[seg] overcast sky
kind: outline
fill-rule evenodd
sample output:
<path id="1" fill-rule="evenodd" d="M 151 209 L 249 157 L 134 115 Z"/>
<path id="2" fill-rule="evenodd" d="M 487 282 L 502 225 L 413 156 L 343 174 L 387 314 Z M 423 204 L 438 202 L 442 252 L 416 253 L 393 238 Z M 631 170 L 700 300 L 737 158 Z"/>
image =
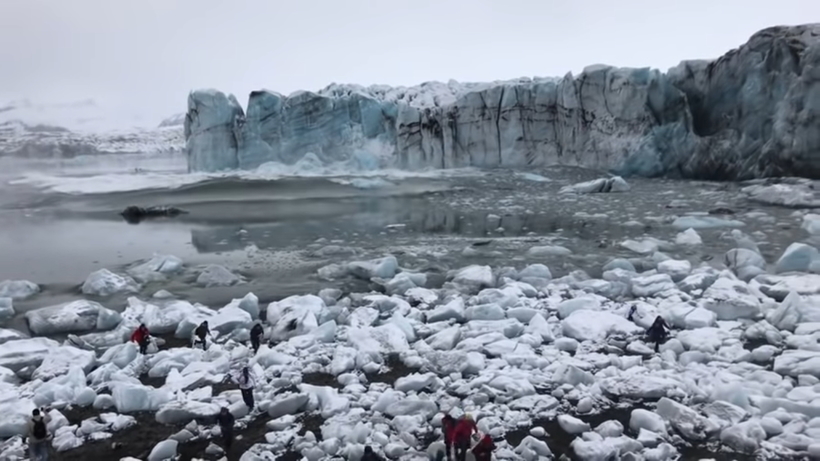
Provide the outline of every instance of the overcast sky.
<path id="1" fill-rule="evenodd" d="M 665 70 L 683 59 L 714 58 L 746 41 L 756 31 L 767 26 L 820 21 L 820 0 L 616 0 L 399 0 L 146 0 L 132 1 L 94 0 L 0 0 L 0 103 L 25 97 L 38 102 L 68 101 L 89 98 L 159 119 L 185 110 L 187 92 L 193 88 L 212 87 L 236 94 L 244 105 L 251 89 L 264 88 L 286 93 L 301 89 L 319 89 L 332 82 L 344 83 L 410 85 L 432 80 L 482 81 L 530 76 L 551 76 L 580 71 L 587 65 L 598 63 L 635 67 L 649 66 Z"/>

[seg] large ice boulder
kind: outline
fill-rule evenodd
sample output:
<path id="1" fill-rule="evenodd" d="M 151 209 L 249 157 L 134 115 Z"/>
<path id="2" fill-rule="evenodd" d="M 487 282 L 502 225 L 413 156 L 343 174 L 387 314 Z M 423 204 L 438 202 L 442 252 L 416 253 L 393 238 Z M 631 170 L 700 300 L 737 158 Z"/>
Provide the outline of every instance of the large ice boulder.
<path id="1" fill-rule="evenodd" d="M 0 366 L 16 371 L 29 366 L 39 366 L 48 354 L 59 346 L 59 343 L 51 339 L 45 338 L 30 338 L 11 341 L 0 344 Z"/>
<path id="2" fill-rule="evenodd" d="M 153 282 L 166 280 L 167 276 L 181 271 L 183 267 L 183 263 L 181 259 L 175 256 L 169 255 L 155 254 L 152 258 L 144 262 L 135 265 L 127 270 L 127 273 L 137 281 L 141 283 Z"/>
<path id="3" fill-rule="evenodd" d="M 559 191 L 562 193 L 572 193 L 581 194 L 596 193 L 619 192 L 630 191 L 630 186 L 621 176 L 616 176 L 611 178 L 601 178 L 564 187 Z"/>
<path id="4" fill-rule="evenodd" d="M 125 292 L 135 293 L 139 291 L 140 287 L 130 276 L 116 274 L 106 269 L 101 269 L 89 274 L 81 288 L 82 292 L 87 295 L 102 296 L 109 296 L 116 293 Z"/>
<path id="5" fill-rule="evenodd" d="M 318 318 L 326 308 L 324 301 L 320 297 L 313 295 L 305 295 L 303 296 L 292 296 L 269 304 L 266 314 L 268 323 L 272 325 L 271 339 L 282 340 L 309 333 L 319 327 Z"/>
<path id="6" fill-rule="evenodd" d="M 347 266 L 349 273 L 354 276 L 365 280 L 369 280 L 375 277 L 383 279 L 390 279 L 395 275 L 398 270 L 398 262 L 394 255 L 389 255 L 384 257 L 367 261 L 357 261 L 349 263 Z"/>
<path id="7" fill-rule="evenodd" d="M 15 299 L 24 299 L 39 293 L 40 287 L 36 284 L 32 282 L 23 280 L 5 280 L 0 282 L 0 297 Z"/>
<path id="8" fill-rule="evenodd" d="M 634 335 L 643 333 L 644 329 L 629 321 L 624 317 L 605 311 L 595 311 L 583 309 L 572 312 L 562 323 L 563 332 L 564 336 L 575 339 L 579 341 L 601 341 L 612 335 Z"/>
<path id="9" fill-rule="evenodd" d="M 118 412 L 123 413 L 129 413 L 143 411 L 157 411 L 161 406 L 170 401 L 171 395 L 167 390 L 154 388 L 149 386 L 127 382 L 114 381 L 110 385 L 115 406 Z"/>
<path id="10" fill-rule="evenodd" d="M 200 273 L 196 281 L 198 285 L 208 288 L 211 287 L 232 286 L 241 281 L 241 279 L 225 267 L 220 265 L 213 264 L 205 267 Z"/>
<path id="11" fill-rule="evenodd" d="M 121 314 L 106 308 L 94 301 L 78 300 L 66 304 L 36 309 L 28 312 L 25 315 L 30 330 L 36 335 L 49 335 L 58 333 L 81 332 L 92 330 L 106 330 L 115 327 L 121 320 Z"/>
<path id="12" fill-rule="evenodd" d="M 820 272 L 820 253 L 815 247 L 802 243 L 792 243 L 778 260 L 775 265 L 775 273 L 796 272 Z"/>

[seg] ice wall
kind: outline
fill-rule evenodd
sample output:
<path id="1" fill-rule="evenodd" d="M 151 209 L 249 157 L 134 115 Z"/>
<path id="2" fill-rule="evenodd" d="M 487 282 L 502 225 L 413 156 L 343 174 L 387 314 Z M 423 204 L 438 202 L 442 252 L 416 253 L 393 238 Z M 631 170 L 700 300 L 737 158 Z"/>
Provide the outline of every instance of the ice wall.
<path id="1" fill-rule="evenodd" d="M 411 169 L 430 168 L 573 165 L 610 170 L 622 174 L 730 179 L 771 175 L 820 176 L 820 25 L 770 28 L 755 34 L 746 44 L 715 61 L 688 61 L 664 74 L 656 70 L 590 66 L 579 75 L 555 79 L 527 79 L 483 84 L 427 83 L 409 89 L 380 86 L 332 85 L 318 92 L 299 92 L 287 97 L 270 91 L 251 92 L 246 115 L 234 98 L 213 90 L 193 91 L 189 96 L 189 109 L 185 124 L 190 171 L 252 168 L 270 160 L 292 164 L 309 152 L 328 163 L 357 157 L 374 148 L 389 152 L 389 166 Z"/>

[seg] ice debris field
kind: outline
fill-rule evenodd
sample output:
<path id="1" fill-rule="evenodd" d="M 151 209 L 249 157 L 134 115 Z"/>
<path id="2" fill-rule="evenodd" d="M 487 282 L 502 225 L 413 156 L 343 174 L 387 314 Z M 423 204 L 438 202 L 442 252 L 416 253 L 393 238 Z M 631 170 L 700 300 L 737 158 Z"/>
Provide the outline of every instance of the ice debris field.
<path id="1" fill-rule="evenodd" d="M 480 431 L 496 438 L 495 459 L 535 461 L 563 456 L 584 460 L 649 460 L 698 459 L 685 455 L 692 446 L 775 459 L 820 456 L 820 280 L 817 249 L 796 242 L 775 262 L 767 263 L 752 240 L 735 229 L 738 245 L 712 266 L 671 259 L 656 251 L 634 259 L 615 259 L 604 265 L 600 280 L 579 271 L 554 279 L 548 266 L 504 267 L 470 266 L 449 272 L 443 286 L 428 287 L 426 274 L 404 271 L 395 256 L 334 266 L 334 276 L 367 279 L 382 287 L 381 292 L 347 293 L 331 288 L 262 305 L 252 292 L 217 310 L 178 299 L 163 289 L 144 300 L 132 295 L 119 313 L 89 299 L 33 310 L 24 314 L 33 337 L 12 329 L 0 329 L 0 460 L 26 459 L 24 436 L 32 409 L 49 406 L 53 449 L 64 454 L 85 444 L 101 444 L 124 431 L 139 431 L 137 417 L 170 429 L 166 440 L 154 440 L 145 460 L 171 459 L 192 442 L 208 444 L 199 456 L 217 459 L 222 455 L 214 416 L 225 406 L 235 415 L 238 436 L 252 426 L 262 429 L 237 459 L 245 461 L 279 459 L 360 459 L 366 445 L 388 459 L 426 459 L 441 448 L 441 415 L 471 413 Z M 176 257 L 157 255 L 117 273 L 104 269 L 90 274 L 80 291 L 99 300 L 114 294 L 139 293 L 144 284 L 194 270 L 200 287 L 245 284 L 243 278 L 220 266 L 192 268 Z M 37 295 L 40 287 L 30 281 L 0 281 L 0 316 L 14 317 L 14 302 Z M 222 385 L 226 373 L 249 365 L 257 378 L 254 410 L 249 412 L 236 387 Z M 646 330 L 659 314 L 673 329 L 658 353 L 644 339 Z M 143 322 L 157 339 L 144 357 L 127 338 Z M 214 337 L 207 350 L 190 348 L 192 331 L 207 319 Z M 256 320 L 264 324 L 266 341 L 255 355 L 248 346 L 249 330 Z M 678 244 L 698 246 L 701 237 L 691 227 L 679 233 Z M 65 415 L 85 406 L 87 418 L 72 425 Z M 617 407 L 627 414 L 623 420 L 599 418 Z M 114 456 L 140 456 L 125 446 Z M 637 271 L 649 263 L 654 269 Z"/>

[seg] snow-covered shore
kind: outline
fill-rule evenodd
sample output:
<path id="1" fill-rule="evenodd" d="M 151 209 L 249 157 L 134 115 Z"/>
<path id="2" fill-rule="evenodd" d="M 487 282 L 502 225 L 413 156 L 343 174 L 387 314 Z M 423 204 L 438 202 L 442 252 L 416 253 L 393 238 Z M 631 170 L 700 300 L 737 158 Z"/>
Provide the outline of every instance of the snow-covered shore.
<path id="1" fill-rule="evenodd" d="M 168 441 L 157 440 L 152 454 L 131 453 L 127 444 L 112 456 L 143 456 L 156 461 L 194 446 L 205 447 L 197 456 L 219 459 L 218 434 L 213 418 L 221 407 L 228 407 L 246 433 L 241 460 L 270 460 L 285 453 L 315 461 L 340 457 L 358 461 L 366 444 L 389 459 L 423 459 L 438 435 L 442 413 L 473 414 L 481 431 L 497 438 L 496 458 L 534 461 L 568 451 L 578 459 L 676 460 L 692 445 L 711 445 L 742 454 L 785 458 L 820 455 L 820 275 L 813 274 L 817 250 L 803 244 L 792 245 L 776 263 L 769 264 L 737 229 L 738 246 L 723 258 L 723 267 L 699 266 L 648 250 L 642 260 L 656 268 L 639 274 L 631 260 L 615 259 L 603 267 L 601 280 L 577 271 L 558 279 L 541 263 L 520 267 L 469 266 L 449 273 L 443 286 L 429 287 L 425 274 L 405 271 L 394 256 L 333 266 L 334 276 L 363 278 L 383 287 L 381 292 L 347 293 L 331 288 L 262 305 L 252 293 L 219 309 L 189 303 L 163 291 L 143 300 L 132 296 L 121 314 L 86 300 L 28 312 L 26 318 L 34 334 L 70 333 L 64 342 L 0 329 L 0 409 L 6 416 L 0 423 L 0 459 L 23 459 L 25 425 L 34 407 L 51 406 L 53 449 L 65 453 L 133 429 L 138 420 L 167 428 Z M 137 291 L 140 285 L 186 269 L 178 258 L 159 255 L 120 274 L 105 270 L 90 274 L 82 288 L 84 295 L 97 297 Z M 259 379 L 255 392 L 257 408 L 249 413 L 237 389 L 221 384 L 226 373 L 247 364 Z M 36 284 L 1 282 L 3 312 L 12 315 L 14 300 L 38 295 Z M 158 351 L 142 357 L 128 337 L 140 322 L 161 338 Z M 242 278 L 220 266 L 202 268 L 196 282 L 202 286 L 243 284 Z M 672 337 L 655 353 L 643 333 L 659 314 L 673 327 Z M 194 327 L 207 319 L 216 339 L 206 352 L 186 347 Z M 260 320 L 273 346 L 263 345 L 256 355 L 248 347 L 249 328 Z M 589 424 L 591 415 L 606 415 L 615 408 L 630 412 L 628 417 Z M 697 231 L 688 229 L 680 234 L 681 245 L 697 244 Z M 93 415 L 79 422 L 64 415 Z M 638 308 L 633 321 L 626 320 L 630 308 Z"/>

